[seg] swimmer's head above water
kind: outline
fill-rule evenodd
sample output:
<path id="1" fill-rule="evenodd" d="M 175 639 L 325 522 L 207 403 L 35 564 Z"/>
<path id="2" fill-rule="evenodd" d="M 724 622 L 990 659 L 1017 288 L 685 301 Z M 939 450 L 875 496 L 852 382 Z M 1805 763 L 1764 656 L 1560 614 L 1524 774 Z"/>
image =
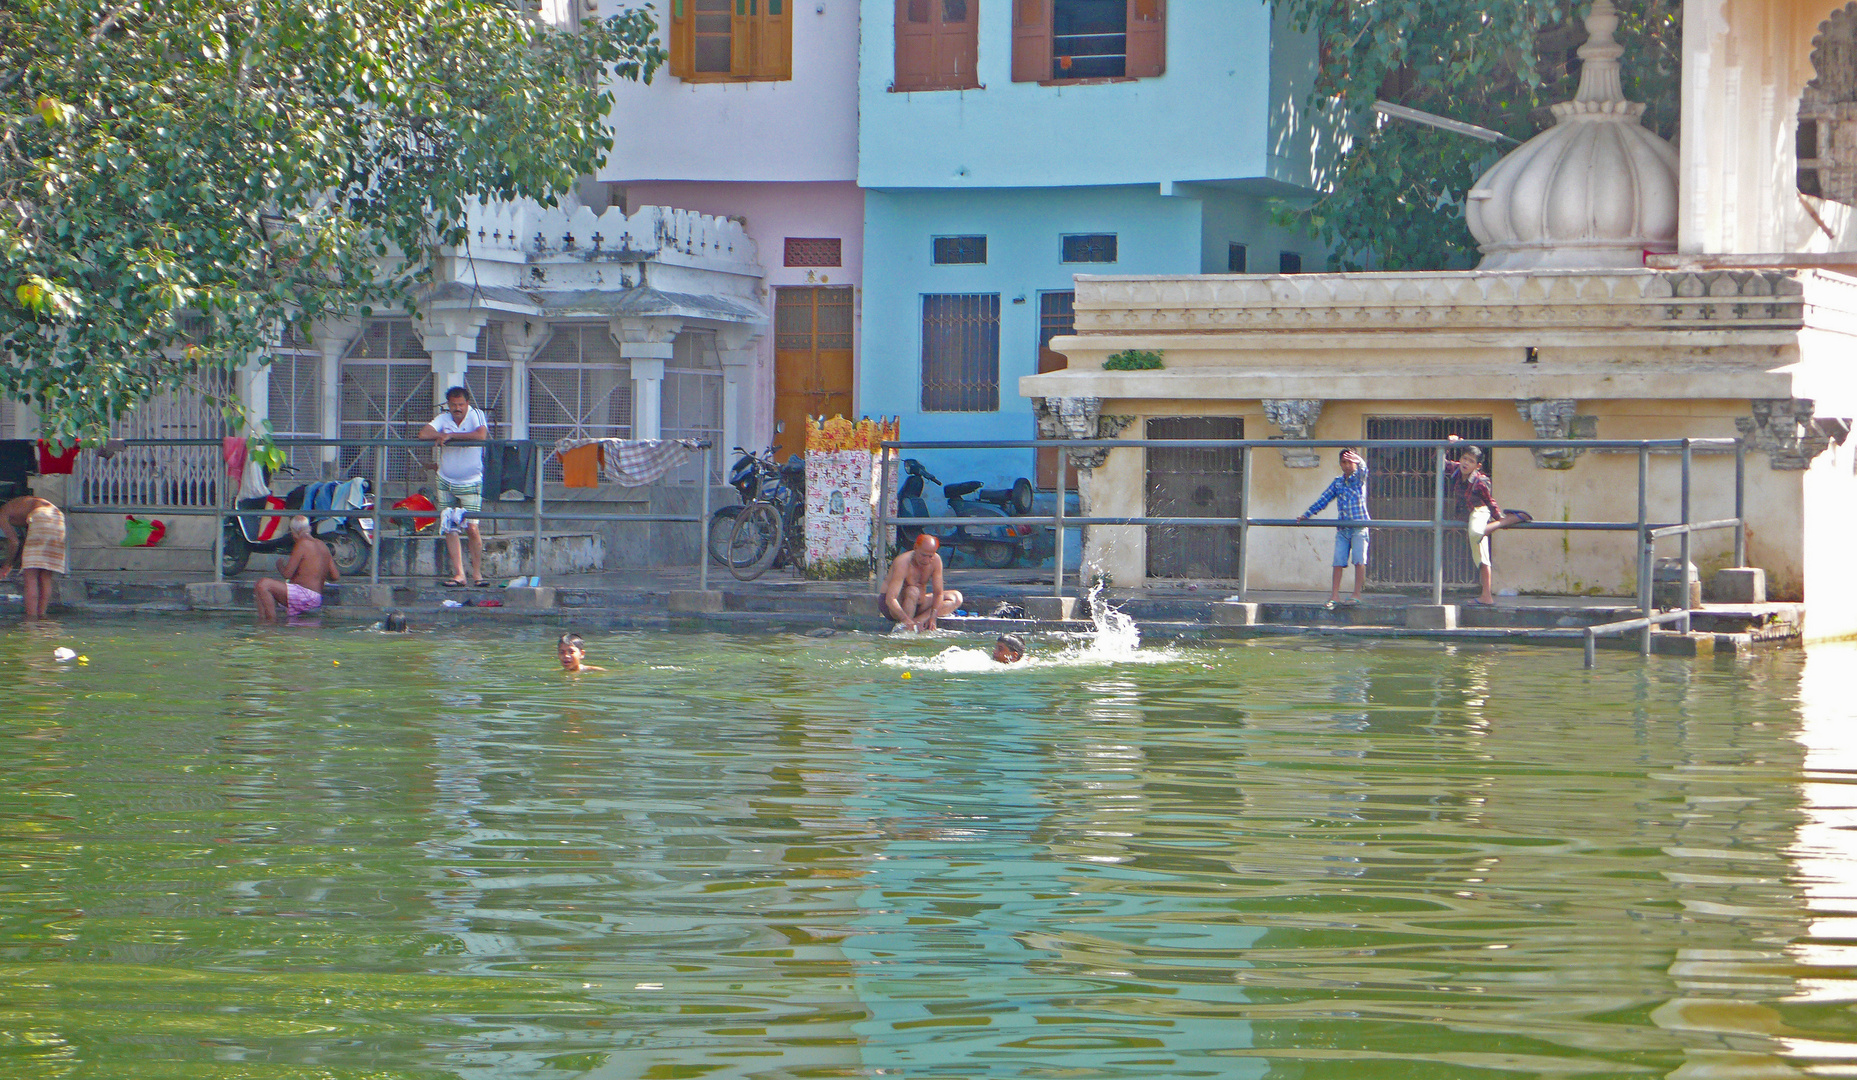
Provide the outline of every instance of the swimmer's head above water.
<path id="1" fill-rule="evenodd" d="M 381 629 L 387 632 L 402 633 L 408 630 L 407 622 L 404 614 L 398 611 L 392 611 L 386 614 L 381 625 Z"/>
<path id="2" fill-rule="evenodd" d="M 1010 664 L 1018 662 L 1024 658 L 1025 650 L 1024 642 L 1017 635 L 1002 635 L 997 639 L 992 654 L 992 659 L 997 662 L 1005 664 Z"/>
<path id="3" fill-rule="evenodd" d="M 585 655 L 584 639 L 579 634 L 570 632 L 561 635 L 558 641 L 558 656 L 564 672 L 603 671 L 606 669 L 584 663 Z"/>

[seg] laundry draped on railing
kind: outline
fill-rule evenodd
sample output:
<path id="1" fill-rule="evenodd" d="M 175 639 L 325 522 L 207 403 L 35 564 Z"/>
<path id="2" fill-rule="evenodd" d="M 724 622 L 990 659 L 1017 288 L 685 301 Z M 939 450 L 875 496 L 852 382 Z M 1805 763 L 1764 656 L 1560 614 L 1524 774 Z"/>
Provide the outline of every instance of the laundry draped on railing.
<path id="1" fill-rule="evenodd" d="M 702 448 L 700 441 L 693 439 L 663 440 L 580 439 L 568 438 L 556 442 L 554 453 L 562 461 L 564 484 L 569 487 L 595 487 L 602 476 L 607 480 L 622 486 L 635 487 L 649 484 L 688 460 L 690 455 Z"/>

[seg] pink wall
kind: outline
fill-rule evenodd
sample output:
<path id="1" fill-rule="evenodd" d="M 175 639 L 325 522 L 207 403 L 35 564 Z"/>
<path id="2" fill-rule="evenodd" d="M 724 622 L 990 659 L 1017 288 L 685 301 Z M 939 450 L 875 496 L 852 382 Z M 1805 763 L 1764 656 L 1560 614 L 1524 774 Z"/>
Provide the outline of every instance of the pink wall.
<path id="1" fill-rule="evenodd" d="M 747 233 L 756 242 L 768 286 L 826 284 L 853 286 L 854 351 L 861 342 L 864 192 L 853 183 L 763 183 L 656 181 L 625 184 L 627 212 L 651 204 L 743 219 Z M 745 410 L 748 433 L 757 449 L 772 441 L 773 389 L 773 337 L 771 324 L 763 336 L 755 372 L 752 404 Z M 839 237 L 843 266 L 835 268 L 788 268 L 783 265 L 784 240 L 788 237 Z M 761 298 L 771 321 L 773 297 L 770 291 Z M 862 356 L 854 352 L 854 363 L 862 363 Z"/>

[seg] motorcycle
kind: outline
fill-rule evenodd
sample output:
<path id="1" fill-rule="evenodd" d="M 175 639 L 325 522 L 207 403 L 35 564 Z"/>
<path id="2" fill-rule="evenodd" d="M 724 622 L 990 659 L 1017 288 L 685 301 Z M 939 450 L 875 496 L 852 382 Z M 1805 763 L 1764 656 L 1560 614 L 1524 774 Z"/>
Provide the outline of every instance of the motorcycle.
<path id="1" fill-rule="evenodd" d="M 765 493 L 771 494 L 784 490 L 791 495 L 790 501 L 803 508 L 805 471 L 803 459 L 794 454 L 783 464 L 777 463 L 778 446 L 771 446 L 759 456 L 740 447 L 732 448 L 737 455 L 728 475 L 728 483 L 738 494 L 741 504 L 721 507 L 712 512 L 707 528 L 706 542 L 710 557 L 717 565 L 730 566 L 730 546 L 737 520 L 746 507 Z M 787 561 L 784 551 L 774 565 L 784 565 Z"/>
<path id="2" fill-rule="evenodd" d="M 280 498 L 267 491 L 237 500 L 238 510 L 275 510 L 276 517 L 228 517 L 223 526 L 221 566 L 223 577 L 235 577 L 246 569 L 253 554 L 286 552 L 294 545 L 285 521 L 293 514 L 302 510 L 355 510 L 356 517 L 312 517 L 312 532 L 327 544 L 338 571 L 346 576 L 366 570 L 374 540 L 372 515 L 363 516 L 374 507 L 374 495 L 367 480 L 360 477 L 338 482 L 317 482 L 299 485 Z M 268 473 L 263 486 L 268 489 Z"/>
<path id="3" fill-rule="evenodd" d="M 967 481 L 945 485 L 915 459 L 904 459 L 906 478 L 898 491 L 898 548 L 908 548 L 923 531 L 937 537 L 943 547 L 966 552 L 987 568 L 1000 569 L 1010 567 L 1037 549 L 1037 527 L 990 522 L 1011 516 L 1009 510 L 1022 514 L 1030 512 L 1033 491 L 1030 482 L 1022 477 L 1010 489 L 983 489 L 980 481 Z M 940 485 L 950 509 L 956 517 L 988 519 L 989 524 L 934 526 L 910 526 L 901 523 L 909 518 L 930 516 L 923 495 L 925 481 Z"/>

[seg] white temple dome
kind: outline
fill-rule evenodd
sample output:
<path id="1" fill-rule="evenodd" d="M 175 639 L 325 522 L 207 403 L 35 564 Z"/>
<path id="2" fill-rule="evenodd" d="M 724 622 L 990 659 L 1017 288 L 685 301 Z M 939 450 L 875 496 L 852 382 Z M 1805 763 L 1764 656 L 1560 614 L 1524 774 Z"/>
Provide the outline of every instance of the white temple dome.
<path id="1" fill-rule="evenodd" d="M 1474 184 L 1467 199 L 1466 220 L 1484 255 L 1478 270 L 1501 270 L 1640 267 L 1645 253 L 1674 251 L 1677 228 L 1677 152 L 1670 144 L 1640 124 L 1644 105 L 1624 100 L 1617 61 L 1624 51 L 1612 38 L 1619 20 L 1611 0 L 1596 0 L 1585 22 L 1590 38 L 1578 51 L 1584 63 L 1575 100 L 1551 106 L 1557 123 L 1506 155 Z"/>

